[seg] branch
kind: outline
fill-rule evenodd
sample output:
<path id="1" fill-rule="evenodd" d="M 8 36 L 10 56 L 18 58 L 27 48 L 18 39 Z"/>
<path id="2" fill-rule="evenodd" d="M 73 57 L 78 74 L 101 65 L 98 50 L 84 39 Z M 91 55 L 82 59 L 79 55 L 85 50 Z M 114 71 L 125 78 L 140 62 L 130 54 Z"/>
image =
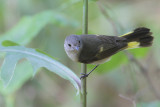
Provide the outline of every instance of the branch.
<path id="1" fill-rule="evenodd" d="M 117 27 L 115 23 L 112 18 L 108 15 L 107 11 L 103 8 L 102 4 L 98 1 L 97 3 L 99 8 L 101 12 L 108 21 L 109 21 L 113 28 L 115 35 L 119 34 L 118 33 Z"/>
<path id="2" fill-rule="evenodd" d="M 133 106 L 134 107 L 136 107 L 136 101 L 134 99 L 124 96 L 121 94 L 119 94 L 120 97 L 128 101 L 132 102 Z"/>
<path id="3" fill-rule="evenodd" d="M 83 26 L 82 33 L 84 34 L 88 34 L 88 0 L 83 0 Z M 87 78 L 83 78 L 81 81 L 82 85 L 82 89 L 81 100 L 81 107 L 87 107 Z M 87 72 L 87 68 L 86 64 L 82 64 L 81 66 L 81 70 L 82 74 L 86 74 Z"/>
<path id="4" fill-rule="evenodd" d="M 137 65 L 140 69 L 142 73 L 149 85 L 150 90 L 151 90 L 156 97 L 160 100 L 160 95 L 153 85 L 152 82 L 152 81 L 149 75 L 148 74 L 149 70 L 138 61 L 132 54 L 126 51 L 125 52 L 125 53 L 128 57 L 130 61 L 134 62 L 136 65 L 137 63 Z"/>

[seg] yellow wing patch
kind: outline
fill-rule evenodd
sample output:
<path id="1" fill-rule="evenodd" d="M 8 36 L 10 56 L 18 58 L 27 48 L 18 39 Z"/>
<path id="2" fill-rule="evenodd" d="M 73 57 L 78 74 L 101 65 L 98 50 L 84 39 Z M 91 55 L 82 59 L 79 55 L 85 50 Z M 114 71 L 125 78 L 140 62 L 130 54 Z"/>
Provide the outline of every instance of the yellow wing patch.
<path id="1" fill-rule="evenodd" d="M 125 36 L 134 32 L 129 32 L 125 34 L 118 37 L 120 37 Z"/>
<path id="2" fill-rule="evenodd" d="M 99 53 L 101 53 L 103 51 L 103 47 L 104 46 L 100 47 L 100 49 Z"/>
<path id="3" fill-rule="evenodd" d="M 138 48 L 138 47 L 140 43 L 138 42 L 129 42 L 128 45 L 127 49 Z"/>

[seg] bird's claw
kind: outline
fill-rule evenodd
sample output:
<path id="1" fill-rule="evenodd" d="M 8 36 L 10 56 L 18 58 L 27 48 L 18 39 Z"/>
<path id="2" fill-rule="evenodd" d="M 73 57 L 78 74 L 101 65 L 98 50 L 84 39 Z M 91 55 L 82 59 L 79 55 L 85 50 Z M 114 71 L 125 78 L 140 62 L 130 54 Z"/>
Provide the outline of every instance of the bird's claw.
<path id="1" fill-rule="evenodd" d="M 88 77 L 89 74 L 81 73 L 81 75 L 80 79 Z"/>

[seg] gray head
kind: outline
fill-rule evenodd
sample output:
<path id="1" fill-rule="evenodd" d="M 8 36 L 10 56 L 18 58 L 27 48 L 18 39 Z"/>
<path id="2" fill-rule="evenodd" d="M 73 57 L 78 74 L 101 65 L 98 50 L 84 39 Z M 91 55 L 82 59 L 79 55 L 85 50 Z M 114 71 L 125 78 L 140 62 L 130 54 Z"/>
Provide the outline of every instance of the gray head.
<path id="1" fill-rule="evenodd" d="M 78 61 L 79 54 L 82 48 L 82 41 L 79 35 L 71 35 L 67 37 L 66 38 L 64 44 L 64 48 L 68 56 L 74 61 Z"/>

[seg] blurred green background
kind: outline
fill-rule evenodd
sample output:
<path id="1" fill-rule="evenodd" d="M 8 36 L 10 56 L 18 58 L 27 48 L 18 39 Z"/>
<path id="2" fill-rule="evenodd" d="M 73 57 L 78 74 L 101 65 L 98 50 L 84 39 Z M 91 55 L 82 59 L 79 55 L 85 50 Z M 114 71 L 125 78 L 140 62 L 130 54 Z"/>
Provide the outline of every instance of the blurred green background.
<path id="1" fill-rule="evenodd" d="M 126 53 L 121 52 L 113 56 L 109 62 L 101 65 L 92 73 L 88 79 L 87 85 L 88 107 L 160 107 L 160 56 L 159 58 L 160 48 L 160 0 L 89 0 L 89 34 L 120 35 L 128 32 L 138 27 L 142 27 L 142 26 L 150 28 L 155 39 L 152 47 L 148 48 L 134 49 L 129 51 L 140 64 L 137 63 L 129 59 Z M 74 34 L 81 34 L 82 28 L 82 10 L 83 0 L 0 0 L 0 42 L 6 39 L 11 40 L 25 46 L 32 48 L 38 48 L 48 53 L 54 57 L 60 62 L 72 69 L 76 74 L 80 76 L 80 64 L 72 61 L 67 57 L 63 47 L 64 40 L 67 35 Z M 43 68 L 32 78 L 32 70 L 30 64 L 26 62 L 19 62 L 13 84 L 5 91 L 2 91 L 2 84 L 0 81 L 0 107 L 79 107 L 79 96 L 76 96 L 76 91 L 72 85 L 67 81 Z M 88 71 L 95 67 L 92 65 L 88 65 Z M 0 58 L 0 64 L 2 64 L 4 58 Z M 144 73 L 142 67 L 146 69 Z"/>

